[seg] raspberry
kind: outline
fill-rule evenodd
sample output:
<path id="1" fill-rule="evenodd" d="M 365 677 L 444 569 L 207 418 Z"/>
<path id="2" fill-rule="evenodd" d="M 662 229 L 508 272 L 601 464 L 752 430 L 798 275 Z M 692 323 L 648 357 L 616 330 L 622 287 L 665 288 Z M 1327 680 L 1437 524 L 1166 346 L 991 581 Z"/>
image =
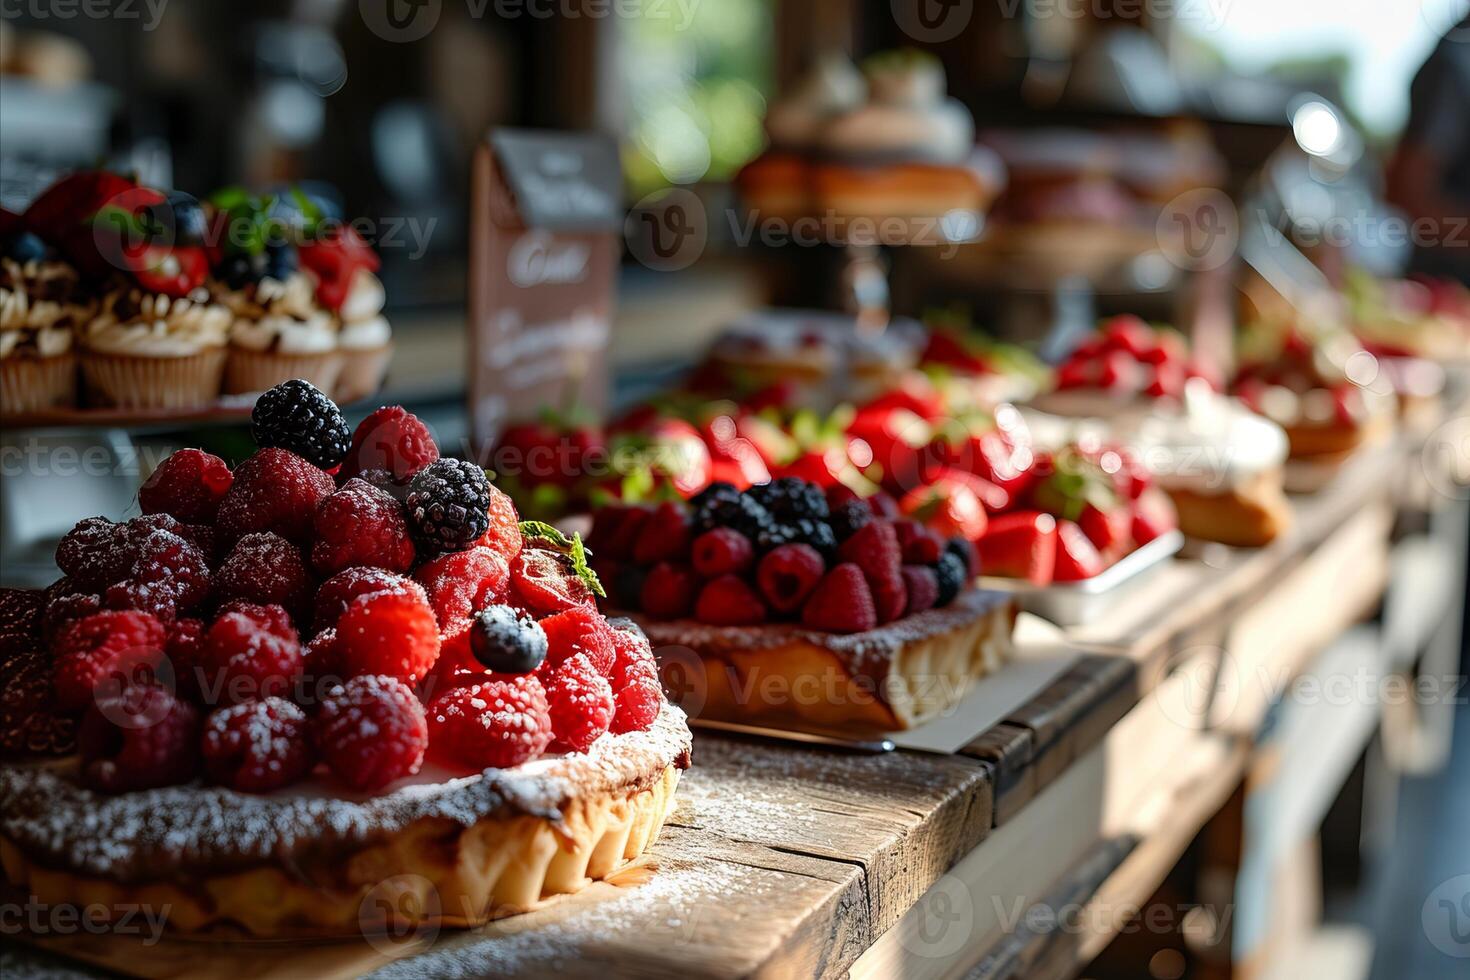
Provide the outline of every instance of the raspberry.
<path id="1" fill-rule="evenodd" d="M 337 665 L 347 677 L 362 675 L 385 675 L 398 678 L 412 684 L 424 677 L 440 655 L 440 640 L 437 624 L 430 607 L 417 597 L 398 592 L 385 592 L 360 597 L 354 600 L 338 621 L 334 649 Z"/>
<path id="2" fill-rule="evenodd" d="M 351 479 L 340 489 L 322 501 L 314 519 L 315 542 L 311 550 L 312 564 L 321 575 L 329 575 L 352 566 L 378 567 L 398 572 L 407 572 L 413 566 L 415 551 L 401 505 L 388 494 L 359 479 Z"/>
<path id="3" fill-rule="evenodd" d="M 933 565 L 938 561 L 943 549 L 943 542 L 937 534 L 915 521 L 909 520 L 894 522 L 894 529 L 901 550 L 903 563 L 911 565 Z"/>
<path id="4" fill-rule="evenodd" d="M 938 583 L 938 596 L 936 602 L 937 606 L 946 606 L 953 602 L 966 583 L 968 576 L 961 559 L 954 554 L 946 552 L 935 566 Z"/>
<path id="5" fill-rule="evenodd" d="M 470 647 L 475 659 L 488 670 L 504 674 L 523 674 L 535 670 L 547 658 L 549 642 L 543 627 L 530 616 L 505 605 L 492 605 L 480 611 L 474 616 L 470 629 Z"/>
<path id="6" fill-rule="evenodd" d="M 489 485 L 489 504 L 487 511 L 489 526 L 485 533 L 473 543 L 472 547 L 484 547 L 498 554 L 508 562 L 520 552 L 523 542 L 519 524 L 519 517 L 512 499 L 493 485 Z"/>
<path id="7" fill-rule="evenodd" d="M 164 650 L 169 664 L 176 693 L 180 696 L 192 700 L 200 697 L 204 668 L 204 638 L 207 631 L 205 623 L 200 619 L 186 618 L 177 620 L 168 626 Z"/>
<path id="8" fill-rule="evenodd" d="M 411 579 L 377 568 L 355 567 L 337 573 L 322 584 L 316 593 L 313 632 L 317 633 L 335 626 L 352 601 L 360 596 L 387 591 L 392 591 L 413 596 L 424 602 L 428 601 L 423 586 Z"/>
<path id="9" fill-rule="evenodd" d="M 288 612 L 283 607 L 273 604 L 259 604 L 240 599 L 234 599 L 221 605 L 216 611 L 216 619 L 229 613 L 240 613 L 260 628 L 286 639 L 300 639 Z"/>
<path id="10" fill-rule="evenodd" d="M 717 528 L 702 534 L 694 540 L 690 556 L 693 566 L 699 574 L 707 579 L 730 573 L 738 574 L 744 572 L 750 565 L 754 556 L 754 549 L 749 539 L 735 530 L 727 528 Z"/>
<path id="11" fill-rule="evenodd" d="M 252 411 L 251 430 L 256 443 L 263 448 L 276 447 L 291 451 L 323 470 L 339 466 L 347 454 L 351 441 L 350 431 L 340 410 L 328 396 L 304 380 L 292 379 L 281 383 L 260 395 Z"/>
<path id="12" fill-rule="evenodd" d="M 314 583 L 298 548 L 277 533 L 263 532 L 248 534 L 240 539 L 220 566 L 215 576 L 217 598 L 222 600 L 239 599 L 258 604 L 273 604 L 281 606 L 294 615 L 303 615 L 313 596 Z"/>
<path id="13" fill-rule="evenodd" d="M 360 792 L 373 792 L 398 779 L 419 772 L 428 742 L 428 730 L 423 707 L 410 687 L 395 677 L 363 674 L 329 690 L 313 723 L 313 740 L 322 759 L 341 781 Z"/>
<path id="14" fill-rule="evenodd" d="M 0 633 L 17 633 L 29 636 L 40 636 L 41 619 L 45 604 L 43 591 L 36 589 L 0 588 Z"/>
<path id="15" fill-rule="evenodd" d="M 873 629 L 878 622 L 872 593 L 861 570 L 856 564 L 844 562 L 831 569 L 809 597 L 803 609 L 802 620 L 806 627 L 836 633 L 852 633 Z"/>
<path id="16" fill-rule="evenodd" d="M 887 622 L 897 618 L 903 613 L 907 600 L 900 571 L 902 558 L 897 535 L 891 522 L 876 519 L 855 533 L 840 546 L 838 553 L 840 561 L 854 563 L 862 570 L 870 588 L 879 622 Z"/>
<path id="17" fill-rule="evenodd" d="M 153 586 L 167 593 L 179 608 L 189 609 L 199 606 L 210 596 L 211 576 L 207 560 L 200 549 L 180 535 L 167 530 L 151 530 L 133 545 L 134 560 L 130 572 L 130 580 L 144 586 Z"/>
<path id="18" fill-rule="evenodd" d="M 648 518 L 650 511 L 645 508 L 615 504 L 609 504 L 597 509 L 594 515 L 592 527 L 587 538 L 587 545 L 601 557 L 624 560 L 631 557 L 633 544 L 643 521 Z"/>
<path id="19" fill-rule="evenodd" d="M 0 665 L 0 759 L 68 755 L 75 747 L 75 720 L 60 714 L 53 691 L 50 659 L 42 649 L 30 649 L 9 654 Z"/>
<path id="20" fill-rule="evenodd" d="M 299 642 L 294 635 L 283 635 L 278 625 L 248 611 L 231 611 L 220 616 L 211 626 L 205 636 L 202 659 L 204 670 L 198 686 L 206 703 L 234 703 L 271 696 L 281 696 L 290 691 L 302 671 L 303 655 Z"/>
<path id="21" fill-rule="evenodd" d="M 661 562 L 650 569 L 643 583 L 639 599 L 639 606 L 647 614 L 659 619 L 676 619 L 688 615 L 694 604 L 699 586 L 698 580 L 689 566 L 670 562 Z"/>
<path id="22" fill-rule="evenodd" d="M 933 608 L 937 603 L 939 595 L 939 582 L 937 574 L 933 568 L 920 565 L 905 565 L 902 570 L 902 574 L 906 588 L 907 602 L 904 615 L 913 615 Z"/>
<path id="23" fill-rule="evenodd" d="M 52 643 L 70 624 L 103 609 L 100 595 L 78 592 L 60 592 L 48 601 L 42 620 L 43 638 Z M 62 578 L 56 585 L 71 585 L 69 578 Z M 47 589 L 48 594 L 53 590 Z"/>
<path id="24" fill-rule="evenodd" d="M 612 688 L 586 655 L 578 654 L 559 666 L 545 685 L 547 704 L 554 738 L 551 746 L 555 751 L 576 752 L 584 751 L 609 728 L 615 711 Z"/>
<path id="25" fill-rule="evenodd" d="M 449 690 L 432 701 L 427 711 L 431 747 L 436 758 L 471 769 L 508 768 L 533 760 L 545 752 L 552 739 L 552 726 L 545 691 L 535 675 L 523 675 L 508 679 L 496 679 Z"/>
<path id="26" fill-rule="evenodd" d="M 336 628 L 328 628 L 319 632 L 304 648 L 302 674 L 303 678 L 311 683 L 313 690 L 320 694 L 325 682 L 334 685 L 342 683 L 345 679 L 337 661 L 336 652 Z"/>
<path id="27" fill-rule="evenodd" d="M 657 718 L 662 708 L 664 696 L 657 677 L 646 677 L 639 674 L 615 692 L 615 712 L 609 729 L 616 734 L 649 729 Z"/>
<path id="28" fill-rule="evenodd" d="M 330 476 L 299 456 L 280 448 L 264 448 L 237 466 L 234 482 L 219 505 L 217 527 L 230 542 L 254 532 L 275 532 L 296 543 L 309 542 L 315 513 L 319 503 L 336 489 Z"/>
<path id="29" fill-rule="evenodd" d="M 510 565 L 510 578 L 513 594 L 528 609 L 542 615 L 548 615 L 581 606 L 595 606 L 595 598 L 589 586 L 572 571 L 570 560 L 555 552 L 539 548 L 523 548 Z"/>
<path id="30" fill-rule="evenodd" d="M 684 558 L 690 547 L 691 535 L 691 522 L 689 516 L 682 507 L 671 502 L 664 502 L 657 507 L 642 524 L 634 544 L 632 557 L 638 564 L 649 565 L 660 561 Z"/>
<path id="31" fill-rule="evenodd" d="M 504 559 L 495 552 L 479 547 L 442 556 L 421 566 L 415 576 L 422 583 L 430 606 L 434 612 L 441 630 L 447 633 L 463 628 L 475 611 L 497 602 L 507 594 L 510 571 Z"/>
<path id="32" fill-rule="evenodd" d="M 767 619 L 767 612 L 760 598 L 744 580 L 734 575 L 724 575 L 708 582 L 701 592 L 696 603 L 695 618 L 701 622 L 713 625 L 751 625 L 763 622 Z"/>
<path id="33" fill-rule="evenodd" d="M 630 682 L 640 677 L 657 678 L 657 667 L 648 639 L 635 625 L 630 628 L 612 628 L 610 632 L 615 655 L 612 669 L 608 672 L 614 691 L 619 691 Z"/>
<path id="34" fill-rule="evenodd" d="M 467 460 L 440 459 L 419 471 L 410 484 L 407 500 L 408 521 L 425 554 L 434 554 L 464 549 L 488 531 L 490 497 L 488 480 L 483 469 Z"/>
<path id="35" fill-rule="evenodd" d="M 439 459 L 439 451 L 431 433 L 423 422 L 400 406 L 385 406 L 368 415 L 357 427 L 352 436 L 351 445 L 342 467 L 344 477 L 351 478 L 369 470 L 384 470 L 398 483 L 406 482 L 420 470 Z"/>
<path id="36" fill-rule="evenodd" d="M 761 594 L 773 609 L 781 613 L 792 613 L 798 610 L 821 578 L 825 570 L 825 564 L 820 554 L 812 547 L 802 544 L 784 545 L 768 553 L 759 564 L 756 578 Z"/>
<path id="37" fill-rule="evenodd" d="M 544 676 L 551 674 L 572 657 L 582 654 L 600 674 L 606 674 L 612 669 L 616 654 L 611 630 L 605 618 L 595 609 L 577 608 L 546 618 L 539 622 L 547 641 L 547 656 L 539 672 Z"/>
<path id="38" fill-rule="evenodd" d="M 218 457 L 198 449 L 187 448 L 175 452 L 163 461 L 139 490 L 139 503 L 144 514 L 166 513 L 185 523 L 213 524 L 220 502 L 232 484 L 234 477 L 225 462 Z"/>
<path id="39" fill-rule="evenodd" d="M 245 702 L 216 710 L 204 722 L 201 747 L 205 771 L 212 781 L 243 792 L 261 793 L 288 785 L 303 777 L 313 765 L 307 717 L 299 707 L 283 698 L 269 697 L 262 700 Z"/>
<path id="40" fill-rule="evenodd" d="M 193 779 L 198 767 L 198 739 L 199 717 L 195 708 L 158 685 L 129 685 L 90 706 L 81 722 L 78 737 L 82 782 L 94 789 L 111 794 L 178 784 Z"/>
<path id="41" fill-rule="evenodd" d="M 898 502 L 892 495 L 881 491 L 865 499 L 867 504 L 874 517 L 885 520 L 896 520 L 902 516 Z"/>
<path id="42" fill-rule="evenodd" d="M 125 581 L 107 588 L 102 601 L 104 608 L 116 610 L 133 610 L 146 613 L 165 623 L 172 622 L 178 615 L 177 604 L 166 586 L 140 583 L 135 581 Z"/>
<path id="43" fill-rule="evenodd" d="M 155 618 L 141 612 L 105 610 L 91 614 L 70 624 L 56 640 L 53 681 L 58 705 L 65 711 L 80 711 L 89 704 L 104 681 L 111 683 L 136 675 L 149 673 L 162 657 L 165 638 L 164 626 Z"/>
<path id="44" fill-rule="evenodd" d="M 94 517 L 81 520 L 59 542 L 55 555 L 56 563 L 67 577 L 71 579 L 79 592 L 100 592 L 107 586 L 120 580 L 127 574 L 132 562 L 132 556 L 127 544 L 125 527 L 101 517 Z"/>

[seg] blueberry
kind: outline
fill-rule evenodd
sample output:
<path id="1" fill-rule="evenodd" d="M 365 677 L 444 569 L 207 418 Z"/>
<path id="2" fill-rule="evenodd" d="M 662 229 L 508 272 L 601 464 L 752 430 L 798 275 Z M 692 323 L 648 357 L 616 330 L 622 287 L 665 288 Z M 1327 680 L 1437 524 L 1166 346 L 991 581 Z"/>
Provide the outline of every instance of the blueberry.
<path id="1" fill-rule="evenodd" d="M 297 248 L 292 244 L 284 242 L 268 244 L 266 252 L 267 260 L 265 270 L 265 276 L 280 281 L 284 281 L 296 271 L 299 265 Z"/>
<path id="2" fill-rule="evenodd" d="M 230 288 L 239 289 L 257 282 L 264 277 L 266 270 L 266 257 L 264 253 L 252 254 L 236 252 L 226 256 L 221 262 L 216 271 L 217 276 Z"/>
<path id="3" fill-rule="evenodd" d="M 8 241 L 5 251 L 7 256 L 18 263 L 42 260 L 46 254 L 46 245 L 39 237 L 29 231 L 21 231 Z"/>
<path id="4" fill-rule="evenodd" d="M 170 191 L 167 195 L 167 205 L 172 211 L 173 244 L 184 246 L 196 246 L 205 244 L 209 231 L 208 217 L 199 201 L 191 195 L 180 191 Z"/>
<path id="5" fill-rule="evenodd" d="M 548 651 L 548 640 L 543 629 L 535 619 L 506 605 L 493 605 L 476 613 L 470 632 L 471 651 L 476 659 L 489 670 L 497 673 L 524 674 L 536 669 L 545 659 Z"/>

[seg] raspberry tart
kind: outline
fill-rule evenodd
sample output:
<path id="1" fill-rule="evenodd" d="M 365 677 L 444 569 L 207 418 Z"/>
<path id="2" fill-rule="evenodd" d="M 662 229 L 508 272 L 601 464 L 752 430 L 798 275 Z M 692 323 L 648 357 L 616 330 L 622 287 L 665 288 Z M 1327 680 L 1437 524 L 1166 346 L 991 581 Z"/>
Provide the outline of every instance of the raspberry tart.
<path id="1" fill-rule="evenodd" d="M 56 560 L 67 576 L 46 591 L 0 593 L 0 722 L 0 851 L 6 882 L 48 904 L 159 905 L 173 931 L 224 937 L 338 936 L 435 924 L 465 926 L 521 911 L 607 875 L 644 852 L 670 811 L 679 774 L 689 764 L 691 740 L 683 714 L 665 700 L 648 640 L 632 623 L 607 621 L 595 607 L 601 589 L 581 541 L 527 522 L 474 465 L 440 456 L 423 423 L 400 408 L 380 408 L 353 432 L 329 398 L 304 381 L 288 381 L 262 395 L 251 425 L 260 450 L 233 469 L 209 453 L 185 449 L 164 460 L 139 493 L 143 515 L 121 523 L 84 519 L 61 541 Z"/>
<path id="2" fill-rule="evenodd" d="M 1005 597 L 969 586 L 978 571 L 972 542 L 961 535 L 946 539 L 914 520 L 904 519 L 886 493 L 865 502 L 840 484 L 827 490 L 797 477 L 784 477 L 742 492 L 729 483 L 715 483 L 688 502 L 603 507 L 595 513 L 591 539 L 599 554 L 599 573 L 610 580 L 609 603 L 632 614 L 657 649 L 666 685 L 680 692 L 684 708 L 709 719 L 823 731 L 888 731 L 910 728 L 952 710 L 974 680 L 997 668 L 1007 655 L 1015 611 Z"/>

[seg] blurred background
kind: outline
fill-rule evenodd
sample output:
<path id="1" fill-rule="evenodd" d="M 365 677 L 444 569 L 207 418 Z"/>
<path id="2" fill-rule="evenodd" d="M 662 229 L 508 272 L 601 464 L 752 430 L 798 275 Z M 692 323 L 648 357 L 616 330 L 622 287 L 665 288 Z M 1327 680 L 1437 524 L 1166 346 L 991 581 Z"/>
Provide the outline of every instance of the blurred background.
<path id="1" fill-rule="evenodd" d="M 109 0 L 72 4 L 6 0 L 0 44 L 0 205 L 18 210 L 63 171 L 100 163 L 137 171 L 145 183 L 203 193 L 220 186 L 303 183 L 341 209 L 403 233 L 377 243 L 398 352 L 381 402 L 403 402 L 431 422 L 446 446 L 463 440 L 471 156 L 493 126 L 596 130 L 617 139 L 627 206 L 656 209 L 677 188 L 712 215 L 694 258 L 674 271 L 644 263 L 632 238 L 621 260 L 610 360 L 623 401 L 692 361 L 722 328 L 748 311 L 769 305 L 839 308 L 849 255 L 841 247 L 773 248 L 741 239 L 730 211 L 737 175 L 767 149 L 766 110 L 829 54 L 855 59 L 900 46 L 925 49 L 943 62 L 949 89 L 1012 172 L 995 220 L 1023 221 L 1036 173 L 1064 174 L 1078 215 L 1140 235 L 1046 261 L 979 242 L 946 249 L 890 249 L 880 257 L 895 314 L 960 305 L 1005 338 L 1036 342 L 1066 324 L 1126 310 L 1188 326 L 1199 339 L 1213 321 L 1228 331 L 1243 267 L 1277 287 L 1295 278 L 1341 285 L 1350 267 L 1393 277 L 1421 271 L 1470 282 L 1470 23 L 1466 0 L 860 0 L 255 0 Z M 1470 723 L 1458 725 L 1457 767 L 1405 777 L 1389 796 L 1379 781 L 1382 747 L 1367 746 L 1304 858 L 1319 889 L 1302 966 L 1330 977 L 1470 977 L 1470 967 L 1435 948 L 1419 922 L 1425 895 L 1450 876 L 1470 872 Z M 1266 938 L 1237 936 L 1210 951 L 1182 928 L 1164 959 L 1121 938 L 1094 966 L 1096 976 L 1180 976 L 1235 976 Z M 1228 256 L 1181 254 L 1154 230 L 1184 196 L 1203 192 L 1230 214 Z M 1191 901 L 1211 855 L 1205 835 L 1164 889 Z"/>

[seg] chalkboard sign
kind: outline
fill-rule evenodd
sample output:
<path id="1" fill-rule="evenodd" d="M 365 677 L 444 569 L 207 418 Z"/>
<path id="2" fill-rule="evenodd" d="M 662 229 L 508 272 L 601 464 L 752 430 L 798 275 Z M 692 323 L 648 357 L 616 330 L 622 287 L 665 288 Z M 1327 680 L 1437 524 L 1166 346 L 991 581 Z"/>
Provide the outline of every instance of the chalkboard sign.
<path id="1" fill-rule="evenodd" d="M 606 369 L 622 223 L 620 166 L 613 141 L 593 134 L 496 130 L 476 152 L 472 181 L 472 233 L 470 262 L 468 398 L 473 449 L 484 460 L 505 423 L 535 416 L 544 408 L 574 405 L 599 413 L 606 407 L 608 384 Z"/>

